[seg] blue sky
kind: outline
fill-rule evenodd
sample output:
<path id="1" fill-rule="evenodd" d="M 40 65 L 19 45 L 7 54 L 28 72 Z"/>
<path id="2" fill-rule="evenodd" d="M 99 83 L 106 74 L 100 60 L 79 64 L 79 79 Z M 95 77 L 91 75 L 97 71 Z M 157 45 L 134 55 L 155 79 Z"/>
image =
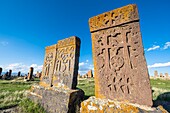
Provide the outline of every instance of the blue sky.
<path id="1" fill-rule="evenodd" d="M 81 38 L 81 42 L 80 67 L 80 71 L 83 75 L 88 70 L 93 67 L 92 56 L 91 37 L 88 24 L 88 19 L 93 16 L 124 6 L 128 4 L 137 4 L 139 12 L 140 18 L 140 26 L 142 34 L 142 38 L 145 51 L 146 58 L 149 69 L 150 75 L 153 75 L 153 71 L 156 70 L 163 73 L 168 72 L 170 75 L 170 28 L 169 30 L 170 22 L 170 11 L 169 13 L 170 1 L 168 0 L 150 0 L 146 1 L 142 0 L 0 0 L 0 62 L 0 66 L 6 71 L 9 69 L 13 69 L 14 72 L 20 71 L 27 72 L 30 66 L 34 67 L 36 71 L 41 70 L 44 58 L 45 51 L 45 47 L 54 44 L 59 40 L 65 38 L 75 35 Z"/>

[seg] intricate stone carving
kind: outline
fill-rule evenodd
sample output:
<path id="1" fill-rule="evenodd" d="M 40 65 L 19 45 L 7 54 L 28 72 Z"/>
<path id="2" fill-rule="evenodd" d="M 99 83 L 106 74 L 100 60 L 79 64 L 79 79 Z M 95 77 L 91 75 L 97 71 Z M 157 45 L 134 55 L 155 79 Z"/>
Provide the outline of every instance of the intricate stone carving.
<path id="1" fill-rule="evenodd" d="M 120 8 L 104 13 L 97 16 L 95 16 L 91 18 L 90 18 L 89 22 L 90 26 L 90 31 L 92 32 L 106 28 L 115 26 L 126 23 L 132 21 L 134 21 L 139 20 L 138 13 L 136 5 L 127 5 L 129 6 L 125 6 L 121 8 Z"/>
<path id="2" fill-rule="evenodd" d="M 129 5 L 122 8 L 117 9 L 110 12 L 99 15 L 90 19 L 90 28 L 92 35 L 93 50 L 94 68 L 95 76 L 96 74 L 95 81 L 96 85 L 95 90 L 95 95 L 98 97 L 102 97 L 112 99 L 123 100 L 127 100 L 134 103 L 143 104 L 150 106 L 152 105 L 152 95 L 149 80 L 147 68 L 142 44 L 140 31 L 139 24 L 137 9 L 136 5 Z M 115 23 L 109 23 L 114 19 L 105 15 L 109 15 L 114 11 L 114 15 L 118 15 L 118 19 L 113 22 Z M 98 23 L 102 23 L 99 27 Z M 96 20 L 97 17 L 100 20 Z"/>
<path id="3" fill-rule="evenodd" d="M 40 84 L 40 85 L 45 86 L 52 86 L 52 81 L 54 70 L 54 65 L 56 57 L 57 51 L 57 44 L 54 45 L 46 47 L 46 50 L 44 62 L 42 73 Z"/>
<path id="4" fill-rule="evenodd" d="M 78 69 L 79 55 L 80 43 L 80 39 L 76 37 L 70 37 L 72 38 L 63 39 L 65 40 L 58 41 L 58 49 L 56 58 L 54 74 L 54 86 L 58 86 L 72 88 L 76 88 L 77 82 Z"/>

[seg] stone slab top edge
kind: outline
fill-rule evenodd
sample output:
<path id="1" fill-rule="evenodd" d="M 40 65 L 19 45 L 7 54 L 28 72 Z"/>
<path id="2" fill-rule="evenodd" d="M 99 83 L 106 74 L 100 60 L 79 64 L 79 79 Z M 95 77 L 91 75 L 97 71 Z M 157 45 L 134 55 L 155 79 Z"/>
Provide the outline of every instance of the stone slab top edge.
<path id="1" fill-rule="evenodd" d="M 71 93 L 77 91 L 82 91 L 82 89 L 72 89 L 68 88 L 56 87 L 46 87 L 39 85 L 32 85 L 30 91 L 31 91 L 31 93 L 34 88 L 38 89 L 51 90 L 52 91 L 65 92 Z"/>
<path id="2" fill-rule="evenodd" d="M 57 44 L 49 45 L 51 46 L 46 46 L 45 49 L 46 51 L 59 48 L 73 45 L 78 45 L 79 47 L 81 42 L 79 37 L 75 36 L 72 36 L 68 38 L 64 38 L 63 40 L 59 40 Z"/>
<path id="3" fill-rule="evenodd" d="M 71 36 L 71 37 L 63 39 L 64 40 L 59 40 L 57 44 L 58 48 L 67 47 L 68 46 L 75 45 L 80 46 L 81 41 L 79 40 L 81 39 L 76 36 Z"/>
<path id="4" fill-rule="evenodd" d="M 90 31 L 91 33 L 99 30 L 104 29 L 111 27 L 117 26 L 122 24 L 134 21 L 139 21 L 138 11 L 137 9 L 137 5 L 135 4 L 129 4 L 129 5 L 119 8 L 116 9 L 111 11 L 100 14 L 89 19 Z"/>

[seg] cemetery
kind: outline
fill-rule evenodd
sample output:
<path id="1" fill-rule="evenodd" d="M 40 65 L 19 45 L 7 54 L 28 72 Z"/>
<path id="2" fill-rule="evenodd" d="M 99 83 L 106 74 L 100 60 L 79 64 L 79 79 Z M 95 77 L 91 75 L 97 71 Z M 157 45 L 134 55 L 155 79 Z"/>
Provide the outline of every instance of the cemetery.
<path id="1" fill-rule="evenodd" d="M 20 112 L 23 113 L 166 113 L 170 112 L 170 82 L 168 73 L 158 75 L 157 71 L 154 72 L 154 78 L 150 78 L 145 57 L 140 28 L 139 15 L 137 5 L 133 4 L 129 4 L 129 5 L 118 8 L 108 12 L 104 12 L 96 16 L 91 17 L 89 20 L 89 26 L 91 35 L 94 70 L 90 69 L 85 75 L 81 75 L 78 73 L 79 67 L 79 61 L 81 44 L 86 42 L 82 42 L 79 37 L 73 36 L 59 40 L 55 43 L 46 47 L 45 50 L 44 62 L 42 72 L 37 72 L 35 76 L 33 73 L 35 68 L 30 67 L 26 76 L 22 76 L 20 70 L 16 76 L 11 76 L 12 70 L 2 75 L 3 68 L 0 68 L 0 113 Z M 168 78 L 166 79 L 160 79 L 162 78 Z"/>

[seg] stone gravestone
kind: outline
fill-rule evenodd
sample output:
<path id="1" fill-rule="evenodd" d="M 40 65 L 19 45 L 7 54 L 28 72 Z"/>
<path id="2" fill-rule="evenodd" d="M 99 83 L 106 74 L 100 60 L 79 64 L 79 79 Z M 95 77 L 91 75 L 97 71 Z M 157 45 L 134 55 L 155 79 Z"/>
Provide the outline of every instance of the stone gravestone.
<path id="1" fill-rule="evenodd" d="M 112 11 L 101 14 L 97 16 L 92 17 L 89 21 L 90 29 L 92 40 L 93 48 L 92 46 L 93 52 L 94 67 L 95 79 L 95 95 L 97 98 L 101 98 L 116 99 L 120 101 L 128 101 L 132 103 L 135 103 L 143 105 L 152 106 L 152 95 L 147 66 L 145 58 L 144 53 L 141 36 L 137 6 L 135 5 L 129 5 L 121 8 L 116 9 Z"/>
<path id="2" fill-rule="evenodd" d="M 90 78 L 94 77 L 93 76 L 92 70 L 89 70 L 87 73 L 87 77 Z"/>
<path id="3" fill-rule="evenodd" d="M 159 71 L 154 71 L 154 77 L 159 77 L 158 72 Z"/>
<path id="4" fill-rule="evenodd" d="M 57 48 L 57 44 L 54 44 L 54 45 L 46 47 L 45 50 L 45 56 L 43 68 L 42 73 L 40 84 L 40 85 L 45 86 L 52 86 L 52 79 L 54 72 L 54 67 L 56 56 Z"/>
<path id="5" fill-rule="evenodd" d="M 20 77 L 21 76 L 21 72 L 19 71 L 17 76 Z"/>
<path id="6" fill-rule="evenodd" d="M 36 85 L 32 86 L 31 91 L 28 95 L 28 96 L 31 100 L 36 101 L 41 104 L 47 112 L 54 113 L 71 113 L 78 112 L 80 107 L 80 103 L 84 96 L 84 92 L 80 89 L 76 89 L 77 81 L 78 69 L 80 50 L 80 39 L 74 36 L 73 37 L 67 38 L 63 40 L 58 41 L 58 43 L 54 45 L 50 46 L 47 47 L 46 50 L 44 62 L 42 75 L 41 80 L 39 85 Z"/>
<path id="7" fill-rule="evenodd" d="M 75 37 L 71 37 L 64 40 L 58 41 L 57 45 L 58 45 L 57 53 L 56 58 L 54 73 L 53 84 L 55 86 L 61 86 L 66 87 L 71 89 L 75 89 L 77 84 L 78 69 L 79 59 L 80 43 L 80 39 Z"/>
<path id="8" fill-rule="evenodd" d="M 10 78 L 12 74 L 12 70 L 9 70 L 8 78 Z"/>
<path id="9" fill-rule="evenodd" d="M 0 76 L 2 72 L 2 68 L 0 66 Z"/>
<path id="10" fill-rule="evenodd" d="M 33 72 L 34 68 L 32 67 L 30 67 L 29 73 L 27 77 L 27 80 L 32 80 Z"/>

